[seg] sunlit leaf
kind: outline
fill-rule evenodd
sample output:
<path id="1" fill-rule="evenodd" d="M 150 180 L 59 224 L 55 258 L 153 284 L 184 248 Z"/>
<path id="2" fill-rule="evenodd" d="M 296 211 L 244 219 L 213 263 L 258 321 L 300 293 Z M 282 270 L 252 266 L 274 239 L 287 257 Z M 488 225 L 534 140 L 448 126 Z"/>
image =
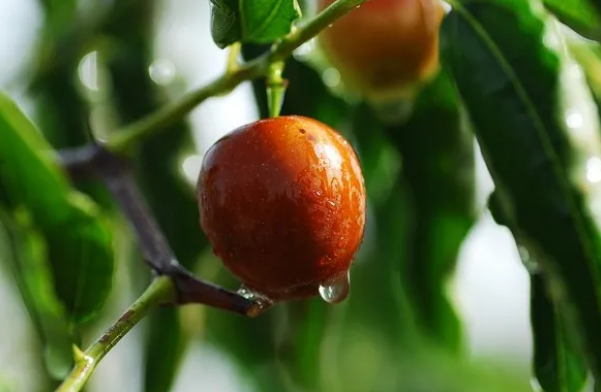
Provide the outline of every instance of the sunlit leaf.
<path id="1" fill-rule="evenodd" d="M 43 347 L 43 357 L 45 366 L 49 375 L 55 379 L 62 379 L 67 375 L 73 365 L 72 350 L 73 338 L 69 332 L 65 310 L 53 289 L 51 271 L 46 258 L 43 238 L 33 230 L 28 227 L 23 218 L 20 224 L 14 220 L 4 211 L 0 209 L 0 245 L 7 245 L 7 252 L 0 254 L 0 260 L 5 261 L 11 268 L 13 276 L 27 310 Z"/>
<path id="2" fill-rule="evenodd" d="M 296 0 L 211 0 L 212 17 L 211 22 L 211 29 L 213 40 L 221 49 L 239 41 L 245 43 L 271 43 L 282 37 L 291 31 L 293 22 L 301 16 L 300 8 Z"/>
<path id="3" fill-rule="evenodd" d="M 559 20 L 567 25 L 577 32 L 589 38 L 598 40 L 601 39 L 601 18 L 597 10 L 592 3 L 596 0 L 544 0 L 544 4 Z"/>
<path id="4" fill-rule="evenodd" d="M 26 209 L 31 215 L 33 225 L 41 231 L 47 243 L 47 254 L 52 272 L 55 291 L 66 308 L 70 322 L 77 323 L 85 322 L 97 312 L 105 302 L 112 284 L 112 277 L 114 265 L 111 236 L 107 225 L 99 216 L 99 211 L 91 201 L 72 189 L 53 158 L 50 147 L 17 106 L 7 97 L 0 94 L 0 181 L 9 205 L 13 210 L 18 207 Z"/>
<path id="5" fill-rule="evenodd" d="M 272 42 L 290 32 L 293 22 L 301 16 L 299 7 L 296 0 L 239 0 L 242 13 L 242 35 L 244 42 L 265 43 Z"/>

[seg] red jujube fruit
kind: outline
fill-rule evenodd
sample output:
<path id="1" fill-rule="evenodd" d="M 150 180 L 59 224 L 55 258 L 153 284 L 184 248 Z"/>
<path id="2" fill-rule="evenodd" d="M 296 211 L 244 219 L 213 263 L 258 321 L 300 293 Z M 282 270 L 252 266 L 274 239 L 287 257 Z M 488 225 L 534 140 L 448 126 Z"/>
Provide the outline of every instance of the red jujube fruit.
<path id="1" fill-rule="evenodd" d="M 435 74 L 439 66 L 439 30 L 444 14 L 444 6 L 440 0 L 371 0 L 341 18 L 319 34 L 319 41 L 324 53 L 329 60 L 339 71 L 347 87 L 362 94 L 371 101 L 385 101 L 403 98 L 411 98 L 419 85 Z M 319 0 L 317 9 L 322 10 L 331 4 L 335 0 Z"/>
<path id="2" fill-rule="evenodd" d="M 202 228 L 225 266 L 249 289 L 276 301 L 302 298 L 316 295 L 320 285 L 344 280 L 363 238 L 366 212 L 366 195 L 360 164 L 353 148 L 344 137 L 326 125 L 313 119 L 297 116 L 283 116 L 258 121 L 234 130 L 216 142 L 208 151 L 203 161 L 197 188 Z"/>

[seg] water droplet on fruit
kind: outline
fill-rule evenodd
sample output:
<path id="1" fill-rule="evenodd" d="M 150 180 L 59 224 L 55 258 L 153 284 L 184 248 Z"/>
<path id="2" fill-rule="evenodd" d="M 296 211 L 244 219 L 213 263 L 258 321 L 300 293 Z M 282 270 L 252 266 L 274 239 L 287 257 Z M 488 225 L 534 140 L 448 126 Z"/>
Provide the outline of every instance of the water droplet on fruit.
<path id="1" fill-rule="evenodd" d="M 327 200 L 326 205 L 327 208 L 332 211 L 336 211 L 337 209 L 337 204 L 333 201 L 331 200 Z"/>
<path id="2" fill-rule="evenodd" d="M 332 304 L 336 304 L 341 302 L 345 300 L 348 296 L 350 289 L 350 279 L 349 271 L 335 279 L 321 283 L 319 287 L 319 293 L 322 299 L 328 303 Z"/>

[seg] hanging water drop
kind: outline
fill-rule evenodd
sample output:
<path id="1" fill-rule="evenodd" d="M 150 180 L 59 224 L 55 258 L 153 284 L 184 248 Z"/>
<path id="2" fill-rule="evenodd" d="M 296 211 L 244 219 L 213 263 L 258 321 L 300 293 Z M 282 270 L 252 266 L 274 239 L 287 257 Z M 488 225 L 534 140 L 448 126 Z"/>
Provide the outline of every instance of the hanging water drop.
<path id="1" fill-rule="evenodd" d="M 348 270 L 346 273 L 335 279 L 321 283 L 319 287 L 319 293 L 322 299 L 327 302 L 331 304 L 335 304 L 340 303 L 345 300 L 348 296 L 350 289 L 350 276 Z"/>

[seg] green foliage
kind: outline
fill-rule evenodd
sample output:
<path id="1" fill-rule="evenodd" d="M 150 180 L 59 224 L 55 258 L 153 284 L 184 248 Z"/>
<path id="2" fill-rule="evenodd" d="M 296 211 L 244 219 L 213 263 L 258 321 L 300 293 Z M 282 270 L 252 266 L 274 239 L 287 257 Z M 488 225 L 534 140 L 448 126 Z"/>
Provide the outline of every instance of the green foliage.
<path id="1" fill-rule="evenodd" d="M 548 295 L 544 280 L 538 274 L 531 277 L 531 316 L 534 339 L 534 372 L 539 383 L 545 392 L 575 392 L 582 391 L 586 383 L 588 374 L 587 368 L 574 345 L 574 338 L 569 336 L 570 331 L 566 324 L 565 315 Z"/>
<path id="2" fill-rule="evenodd" d="M 522 392 L 530 389 L 524 379 L 466 357 L 463 319 L 447 293 L 461 248 L 476 219 L 474 149 L 477 142 L 496 186 L 488 206 L 498 224 L 508 226 L 531 273 L 530 312 L 533 341 L 532 373 L 544 392 L 580 392 L 592 376 L 601 379 L 601 222 L 595 211 L 601 194 L 587 177 L 589 160 L 601 158 L 601 44 L 600 0 L 451 0 L 453 10 L 445 17 L 441 31 L 441 69 L 408 104 L 412 110 L 401 123 L 385 123 L 368 103 L 353 101 L 326 86 L 320 73 L 328 69 L 292 57 L 285 59 L 286 94 L 281 113 L 313 117 L 340 131 L 358 151 L 369 197 L 365 238 L 351 270 L 351 294 L 345 302 L 333 307 L 318 298 L 279 304 L 253 320 L 216 309 L 195 308 L 197 318 L 175 307 L 156 308 L 149 316 L 143 348 L 144 392 L 170 392 L 191 339 L 201 339 L 223 351 L 257 391 L 332 392 L 398 391 L 421 392 Z M 169 105 L 166 91 L 156 86 L 150 76 L 157 2 L 133 0 L 107 3 L 93 13 L 78 12 L 78 1 L 41 0 L 46 18 L 29 92 L 37 103 L 40 132 L 10 98 L 0 96 L 0 258 L 8 265 L 40 340 L 40 355 L 50 376 L 62 380 L 73 363 L 73 344 L 82 345 L 85 328 L 102 310 L 113 282 L 114 235 L 113 201 L 97 178 L 67 178 L 55 150 L 89 144 L 86 128 L 96 104 L 115 117 L 103 123 L 138 124 L 142 134 L 153 120 L 160 124 L 127 157 L 142 193 L 179 263 L 222 286 L 236 289 L 240 283 L 222 268 L 201 231 L 194 189 L 179 173 L 183 153 L 194 150 L 185 116 L 201 100 L 228 92 L 239 83 L 251 79 L 261 118 L 269 115 L 264 77 L 270 61 L 280 60 L 310 35 L 301 27 L 289 36 L 302 12 L 296 0 L 211 0 L 211 34 L 220 49 L 240 42 L 246 62 L 261 56 L 288 34 L 282 50 L 255 67 L 234 69 L 197 95 Z M 85 99 L 76 77 L 83 53 L 96 49 L 105 80 L 96 99 Z M 147 285 L 150 273 L 137 252 L 130 257 L 140 273 L 133 281 Z M 357 0 L 336 8 L 355 7 Z M 120 136 L 109 130 L 107 138 Z"/>
<path id="3" fill-rule="evenodd" d="M 220 48 L 224 48 L 236 42 L 251 43 L 271 43 L 291 31 L 293 22 L 301 16 L 300 9 L 296 0 L 211 0 L 212 11 L 211 30 L 214 41 Z"/>
<path id="4" fill-rule="evenodd" d="M 475 202 L 474 146 L 473 137 L 461 112 L 460 102 L 452 86 L 452 82 L 446 73 L 442 73 L 423 90 L 416 102 L 411 116 L 403 126 L 389 127 L 389 137 L 402 155 L 402 176 L 406 186 L 409 200 L 406 214 L 410 225 L 405 259 L 402 263 L 402 283 L 411 293 L 421 327 L 433 339 L 451 350 L 459 350 L 462 346 L 462 326 L 446 294 L 446 288 L 454 272 L 460 248 L 476 217 Z"/>
<path id="5" fill-rule="evenodd" d="M 595 0 L 544 0 L 544 5 L 552 12 L 556 15 L 558 19 L 572 28 L 579 33 L 591 39 L 601 39 L 601 19 L 595 8 Z"/>
<path id="6" fill-rule="evenodd" d="M 0 255 L 0 259 L 8 264 L 41 343 L 43 352 L 43 361 L 49 375 L 55 379 L 59 380 L 65 377 L 73 364 L 72 355 L 72 343 L 73 339 L 69 331 L 65 311 L 52 285 L 52 274 L 44 253 L 44 241 L 42 236 L 31 228 L 27 228 L 25 223 L 18 225 L 5 211 L 1 211 L 0 221 L 5 227 L 0 226 L 0 243 L 8 248 Z"/>
<path id="7" fill-rule="evenodd" d="M 69 321 L 78 325 L 87 321 L 97 313 L 106 300 L 112 284 L 113 260 L 111 237 L 108 226 L 97 207 L 88 199 L 72 189 L 52 156 L 50 147 L 17 106 L 9 99 L 0 94 L 0 154 L 2 161 L 0 168 L 0 178 L 7 208 L 13 213 L 27 213 L 33 224 L 43 233 L 46 244 L 46 253 L 52 272 L 54 288 L 66 310 Z"/>
<path id="8" fill-rule="evenodd" d="M 484 3 L 467 1 L 450 14 L 443 24 L 443 51 L 445 63 L 452 72 L 458 90 L 467 108 L 489 169 L 495 181 L 500 202 L 518 242 L 523 243 L 541 264 L 555 300 L 559 300 L 570 314 L 575 316 L 588 354 L 589 364 L 595 374 L 600 375 L 601 343 L 597 332 L 601 326 L 599 287 L 600 244 L 599 229 L 590 209 L 590 201 L 593 196 L 583 185 L 587 158 L 600 154 L 598 115 L 586 108 L 592 106 L 592 97 L 584 81 L 568 71 L 571 63 L 561 37 L 552 23 L 527 3 L 521 5 L 511 1 L 498 0 Z M 569 111 L 576 108 L 583 117 L 582 133 L 571 132 L 567 124 Z M 583 133 L 588 136 L 586 142 L 577 139 Z M 509 24 L 516 29 L 506 29 Z"/>

